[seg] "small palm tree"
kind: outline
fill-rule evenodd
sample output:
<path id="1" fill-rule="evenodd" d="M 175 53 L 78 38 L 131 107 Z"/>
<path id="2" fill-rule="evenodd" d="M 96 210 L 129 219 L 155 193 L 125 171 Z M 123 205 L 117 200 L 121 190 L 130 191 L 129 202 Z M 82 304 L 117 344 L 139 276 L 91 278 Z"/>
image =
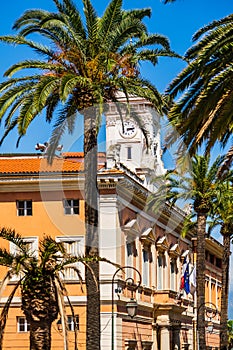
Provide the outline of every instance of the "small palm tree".
<path id="1" fill-rule="evenodd" d="M 228 342 L 229 350 L 231 350 L 233 347 L 233 320 L 228 320 Z"/>
<path id="2" fill-rule="evenodd" d="M 148 33 L 146 26 L 143 22 L 144 18 L 151 15 L 150 9 L 122 10 L 122 0 L 111 0 L 102 17 L 98 16 L 90 0 L 83 0 L 83 15 L 71 0 L 53 0 L 57 10 L 56 14 L 42 10 L 28 10 L 15 22 L 14 29 L 18 30 L 18 35 L 10 36 L 1 36 L 0 41 L 10 44 L 19 45 L 24 45 L 35 51 L 41 59 L 27 59 L 11 66 L 5 73 L 7 80 L 0 84 L 0 119 L 5 118 L 5 124 L 6 128 L 2 140 L 6 137 L 9 132 L 16 127 L 20 138 L 25 134 L 31 122 L 44 111 L 49 122 L 55 118 L 54 130 L 50 142 L 50 161 L 65 130 L 72 132 L 77 118 L 83 113 L 84 119 L 84 129 L 85 213 L 86 232 L 85 251 L 86 256 L 99 256 L 98 217 L 97 154 L 97 138 L 99 123 L 106 103 L 111 102 L 117 103 L 120 91 L 129 101 L 129 95 L 134 95 L 147 99 L 158 111 L 162 112 L 165 100 L 151 83 L 140 75 L 140 62 L 147 62 L 156 65 L 160 56 L 180 57 L 171 50 L 167 38 L 161 35 Z M 90 273 L 90 269 L 86 268 L 85 280 L 87 289 L 87 350 L 100 350 L 100 293 L 96 291 L 95 280 L 99 281 L 99 266 L 98 261 L 90 261 L 90 265 L 95 277 Z M 33 41 L 27 37 L 35 33 L 42 39 L 43 44 Z M 137 121 L 146 138 L 146 131 L 141 120 L 134 113 L 132 115 Z M 19 76 L 13 77 L 18 72 Z"/>
<path id="3" fill-rule="evenodd" d="M 60 312 L 64 332 L 65 342 L 65 349 L 68 349 L 66 329 L 65 314 L 64 297 L 68 298 L 67 291 L 63 282 L 61 273 L 64 273 L 66 268 L 73 268 L 77 273 L 77 277 L 81 277 L 79 271 L 72 263 L 80 261 L 85 263 L 85 258 L 71 256 L 67 254 L 63 244 L 54 240 L 50 237 L 46 236 L 41 240 L 39 248 L 39 257 L 36 256 L 35 252 L 30 251 L 27 242 L 18 234 L 14 230 L 3 228 L 0 231 L 0 237 L 12 243 L 16 246 L 16 252 L 12 253 L 3 248 L 0 248 L 0 265 L 8 267 L 8 270 L 2 282 L 0 291 L 1 293 L 11 279 L 13 275 L 18 277 L 15 286 L 2 310 L 0 317 L 0 350 L 2 347 L 3 335 L 7 319 L 8 311 L 17 288 L 21 289 L 22 302 L 21 307 L 30 326 L 30 350 L 49 350 L 51 347 L 51 326 L 53 321 L 57 319 Z M 75 335 L 75 349 L 77 349 L 77 335 Z"/>
<path id="4" fill-rule="evenodd" d="M 169 171 L 165 174 L 164 179 L 158 190 L 158 192 L 152 195 L 149 201 L 149 207 L 155 210 L 159 210 L 164 203 L 165 199 L 167 204 L 173 205 L 179 200 L 191 201 L 196 215 L 197 254 L 196 267 L 196 281 L 197 286 L 196 290 L 197 294 L 197 308 L 198 312 L 197 317 L 197 326 L 199 346 L 200 350 L 206 350 L 205 327 L 205 245 L 205 241 L 207 221 L 207 217 L 211 210 L 213 203 L 213 201 L 216 197 L 219 189 L 220 183 L 217 173 L 220 165 L 222 164 L 223 158 L 219 157 L 210 165 L 210 157 L 195 155 L 191 160 L 191 166 L 188 174 L 182 174 L 175 171 Z M 159 180 L 161 181 L 161 176 Z"/>

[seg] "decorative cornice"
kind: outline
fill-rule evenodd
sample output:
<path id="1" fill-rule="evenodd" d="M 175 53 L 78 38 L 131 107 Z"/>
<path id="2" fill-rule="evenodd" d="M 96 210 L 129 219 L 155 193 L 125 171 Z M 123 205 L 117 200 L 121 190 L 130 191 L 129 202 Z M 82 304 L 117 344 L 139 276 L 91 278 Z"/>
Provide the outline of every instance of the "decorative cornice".
<path id="1" fill-rule="evenodd" d="M 164 237 L 160 237 L 157 242 L 156 245 L 157 248 L 160 253 L 163 253 L 168 250 L 169 246 L 168 241 L 166 236 L 162 236 Z"/>
<path id="2" fill-rule="evenodd" d="M 179 244 L 177 243 L 175 244 L 170 248 L 168 252 L 170 257 L 173 258 L 178 258 L 176 257 L 180 256 L 181 251 L 180 253 L 180 251 Z"/>
<path id="3" fill-rule="evenodd" d="M 151 350 L 152 349 L 153 341 L 144 340 L 143 339 L 141 343 L 142 345 L 142 349 L 145 350 Z"/>
<path id="4" fill-rule="evenodd" d="M 143 232 L 140 237 L 141 243 L 142 241 L 143 246 L 148 247 L 153 243 L 154 243 L 155 239 L 154 237 L 153 230 L 152 228 L 148 228 L 144 231 Z"/>
<path id="5" fill-rule="evenodd" d="M 131 236 L 138 237 L 140 234 L 140 232 L 138 224 L 136 219 L 133 219 L 130 221 L 122 227 L 123 232 L 128 236 L 129 236 L 133 237 Z"/>
<path id="6" fill-rule="evenodd" d="M 184 261 L 185 258 L 189 256 L 190 252 L 189 250 L 186 250 L 182 253 L 181 257 L 181 261 Z"/>
<path id="7" fill-rule="evenodd" d="M 126 349 L 135 349 L 137 345 L 137 340 L 135 339 L 125 339 L 125 346 L 129 348 Z"/>
<path id="8" fill-rule="evenodd" d="M 101 169 L 98 173 L 97 181 L 99 190 L 110 190 L 115 192 L 120 202 L 129 203 L 126 205 L 132 207 L 135 212 L 150 217 L 150 221 L 155 223 L 159 221 L 165 224 L 169 218 L 169 222 L 174 228 L 174 232 L 179 233 L 179 226 L 181 222 L 181 212 L 176 209 L 178 208 L 171 208 L 167 213 L 161 213 L 159 220 L 152 211 L 147 211 L 147 202 L 151 192 L 143 184 L 142 179 L 127 168 L 121 167 L 121 169 Z M 0 175 L 0 193 L 19 192 L 33 192 L 75 190 L 84 190 L 85 173 L 77 172 L 76 174 L 64 173 L 36 174 L 24 175 Z"/>

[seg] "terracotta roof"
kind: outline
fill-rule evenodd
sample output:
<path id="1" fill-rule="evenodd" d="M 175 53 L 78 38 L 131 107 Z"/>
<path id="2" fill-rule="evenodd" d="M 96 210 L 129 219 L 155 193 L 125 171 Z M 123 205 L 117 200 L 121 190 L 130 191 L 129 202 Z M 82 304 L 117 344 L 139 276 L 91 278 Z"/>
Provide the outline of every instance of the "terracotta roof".
<path id="1" fill-rule="evenodd" d="M 61 172 L 77 172 L 83 170 L 83 163 L 76 162 L 60 158 L 54 158 L 52 165 L 48 164 L 47 159 L 43 158 L 29 157 L 16 157 L 14 158 L 10 157 L 8 158 L 0 158 L 0 174 L 18 174 L 27 173 Z"/>
<path id="2" fill-rule="evenodd" d="M 65 158 L 83 158 L 84 156 L 84 152 L 63 152 L 62 155 Z M 98 152 L 98 157 L 106 157 L 106 153 L 104 152 Z"/>
<path id="3" fill-rule="evenodd" d="M 63 152 L 62 155 L 64 158 L 83 158 L 84 156 L 84 152 Z"/>

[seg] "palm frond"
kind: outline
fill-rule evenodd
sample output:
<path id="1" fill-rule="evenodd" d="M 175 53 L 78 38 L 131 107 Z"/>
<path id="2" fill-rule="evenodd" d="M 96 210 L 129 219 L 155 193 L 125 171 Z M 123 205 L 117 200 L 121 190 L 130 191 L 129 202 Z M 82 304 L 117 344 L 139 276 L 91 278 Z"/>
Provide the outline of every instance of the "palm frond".
<path id="1" fill-rule="evenodd" d="M 99 27 L 98 36 L 99 40 L 104 47 L 106 41 L 107 43 L 109 39 L 109 35 L 111 36 L 113 31 L 115 31 L 122 17 L 122 13 L 121 9 L 122 5 L 122 0 L 114 0 L 109 3 L 109 4 L 105 11 L 103 16 L 100 20 L 99 23 Z"/>
<path id="2" fill-rule="evenodd" d="M 49 96 L 48 97 L 46 103 L 46 122 L 50 123 L 52 121 L 55 111 L 56 110 L 58 106 L 60 101 L 59 94 L 60 93 L 56 92 Z"/>
<path id="3" fill-rule="evenodd" d="M 224 147 L 232 134 L 230 127 L 233 115 L 231 106 L 233 101 L 232 66 L 232 40 L 233 34 L 232 21 L 233 17 L 231 15 L 217 21 L 214 21 L 208 25 L 200 29 L 194 36 L 194 40 L 199 40 L 187 50 L 185 56 L 188 60 L 188 64 L 174 80 L 170 84 L 166 91 L 172 100 L 179 95 L 177 102 L 173 104 L 168 112 L 168 118 L 182 136 L 184 142 L 188 147 L 189 153 L 194 154 L 200 145 L 204 145 L 207 153 L 211 151 L 217 140 Z"/>
<path id="4" fill-rule="evenodd" d="M 27 39 L 23 36 L 19 35 L 12 36 L 8 35 L 10 36 L 0 36 L 0 41 L 10 44 L 19 45 L 25 45 L 31 48 L 36 52 L 41 55 L 43 55 L 47 57 L 53 57 L 54 53 L 51 49 L 50 47 L 46 46 L 31 40 Z"/>
<path id="5" fill-rule="evenodd" d="M 0 237 L 13 243 L 22 251 L 25 252 L 27 249 L 27 243 L 23 239 L 20 234 L 16 233 L 17 232 L 13 229 L 4 227 L 0 229 Z"/>
<path id="6" fill-rule="evenodd" d="M 59 116 L 58 117 L 51 136 L 48 149 L 48 159 L 49 163 L 51 163 L 57 147 L 62 136 L 65 132 L 70 126 L 71 125 L 74 125 L 74 122 L 76 118 L 77 112 L 77 106 L 75 100 L 71 97 L 66 103 L 64 107 L 61 111 Z M 70 120 L 71 120 L 71 124 L 70 124 Z"/>
<path id="7" fill-rule="evenodd" d="M 1 312 L 0 319 L 0 349 L 2 349 L 3 336 L 6 324 L 7 319 L 10 306 L 13 298 L 21 282 L 20 280 L 19 280 L 14 287 L 7 299 L 6 303 L 5 303 Z"/>
<path id="8" fill-rule="evenodd" d="M 64 295 L 62 287 L 61 289 L 61 285 L 58 281 L 58 279 L 55 279 L 54 283 L 55 283 L 57 294 L 59 309 L 61 317 L 62 330 L 63 334 L 64 346 L 64 350 L 68 350 L 68 328 L 67 323 L 66 310 L 64 300 Z"/>
<path id="9" fill-rule="evenodd" d="M 0 296 L 3 295 L 4 292 L 12 276 L 11 271 L 7 271 L 7 272 L 3 278 L 0 285 Z"/>
<path id="10" fill-rule="evenodd" d="M 166 51 L 170 51 L 170 43 L 167 37 L 163 35 L 159 34 L 152 34 L 144 36 L 134 43 L 132 45 L 133 48 L 137 48 L 144 47 L 150 45 L 158 45 L 163 47 Z"/>
<path id="11" fill-rule="evenodd" d="M 150 18 L 152 14 L 151 8 L 144 8 L 140 9 L 132 9 L 127 11 L 126 9 L 123 13 L 123 18 L 129 15 L 134 17 L 140 20 L 142 20 L 146 17 L 148 17 Z"/>
<path id="12" fill-rule="evenodd" d="M 84 11 L 86 22 L 87 29 L 88 35 L 88 40 L 92 45 L 91 44 L 92 48 L 94 43 L 95 43 L 97 38 L 98 22 L 98 17 L 96 12 L 90 1 L 91 0 L 83 0 L 84 7 Z"/>
<path id="13" fill-rule="evenodd" d="M 215 29 L 215 28 L 223 25 L 232 24 L 233 16 L 232 14 L 229 15 L 219 20 L 215 20 L 210 23 L 211 24 L 206 25 L 198 30 L 194 35 L 193 37 L 193 41 L 195 41 L 199 39 L 203 34 L 211 30 Z"/>
<path id="14" fill-rule="evenodd" d="M 34 119 L 41 111 L 42 110 L 36 103 L 35 105 L 34 95 L 31 91 L 31 93 L 26 96 L 28 97 L 24 97 L 24 100 L 22 105 L 21 106 L 17 120 L 18 132 L 19 136 L 23 136 L 25 135 L 29 125 Z"/>
<path id="15" fill-rule="evenodd" d="M 61 101 L 64 102 L 68 99 L 69 95 L 73 94 L 75 89 L 89 89 L 91 88 L 91 84 L 89 79 L 85 77 L 78 76 L 75 74 L 68 74 L 64 75 L 62 79 L 61 79 L 59 92 Z"/>
<path id="16" fill-rule="evenodd" d="M 1 146 L 4 140 L 7 136 L 17 125 L 17 115 L 7 126 L 5 129 L 4 133 L 1 138 L 0 141 L 0 146 Z"/>
<path id="17" fill-rule="evenodd" d="M 64 0 L 65 10 L 66 15 L 69 17 L 69 21 L 71 24 L 72 28 L 76 29 L 77 32 L 80 37 L 84 40 L 86 40 L 86 32 L 82 21 L 81 16 L 75 5 L 72 1 L 68 0 Z"/>
<path id="18" fill-rule="evenodd" d="M 34 100 L 34 104 L 37 106 L 38 110 L 42 110 L 46 105 L 47 100 L 52 94 L 57 92 L 60 80 L 61 79 L 51 76 L 44 76 L 38 83 L 35 87 L 35 91 L 33 93 Z"/>
<path id="19" fill-rule="evenodd" d="M 25 82 L 22 84 L 10 87 L 8 89 L 0 98 L 0 109 L 1 107 L 0 116 L 0 120 L 10 107 L 11 108 L 13 102 L 17 102 L 19 109 L 22 104 L 23 106 L 25 96 L 26 96 L 29 91 L 31 85 L 31 89 L 32 87 L 32 83 L 31 81 L 29 82 Z M 9 122 L 9 117 L 7 119 Z"/>
<path id="20" fill-rule="evenodd" d="M 43 10 L 33 9 L 35 10 L 26 10 L 14 23 L 13 28 L 14 30 L 18 30 L 26 26 L 30 23 L 38 24 L 41 20 L 49 14 L 50 14 L 50 12 Z"/>
<path id="21" fill-rule="evenodd" d="M 59 258 L 60 260 L 60 254 L 63 256 L 66 252 L 64 245 L 62 242 L 58 242 L 49 236 L 45 236 L 40 242 L 40 246 L 39 248 L 42 268 L 45 268 L 47 263 L 51 260 L 57 264 L 57 260 L 58 261 L 58 265 L 60 265 Z M 56 269 L 56 264 L 53 268 Z"/>
<path id="22" fill-rule="evenodd" d="M 26 61 L 22 61 L 11 66 L 4 74 L 5 76 L 10 77 L 19 71 L 23 70 L 24 69 L 40 69 L 44 71 L 60 72 L 61 68 L 60 66 L 57 66 L 53 64 L 48 63 L 38 60 L 24 60 Z"/>

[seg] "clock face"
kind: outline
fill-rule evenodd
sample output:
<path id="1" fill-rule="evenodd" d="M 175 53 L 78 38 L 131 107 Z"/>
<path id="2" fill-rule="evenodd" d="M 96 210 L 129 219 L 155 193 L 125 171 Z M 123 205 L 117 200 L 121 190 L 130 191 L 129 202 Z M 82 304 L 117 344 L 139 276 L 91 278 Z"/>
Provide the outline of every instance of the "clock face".
<path id="1" fill-rule="evenodd" d="M 121 129 L 121 135 L 126 138 L 130 138 L 135 136 L 137 129 L 136 131 L 136 127 L 135 124 L 131 121 L 125 121 L 124 124 L 124 129 Z"/>

